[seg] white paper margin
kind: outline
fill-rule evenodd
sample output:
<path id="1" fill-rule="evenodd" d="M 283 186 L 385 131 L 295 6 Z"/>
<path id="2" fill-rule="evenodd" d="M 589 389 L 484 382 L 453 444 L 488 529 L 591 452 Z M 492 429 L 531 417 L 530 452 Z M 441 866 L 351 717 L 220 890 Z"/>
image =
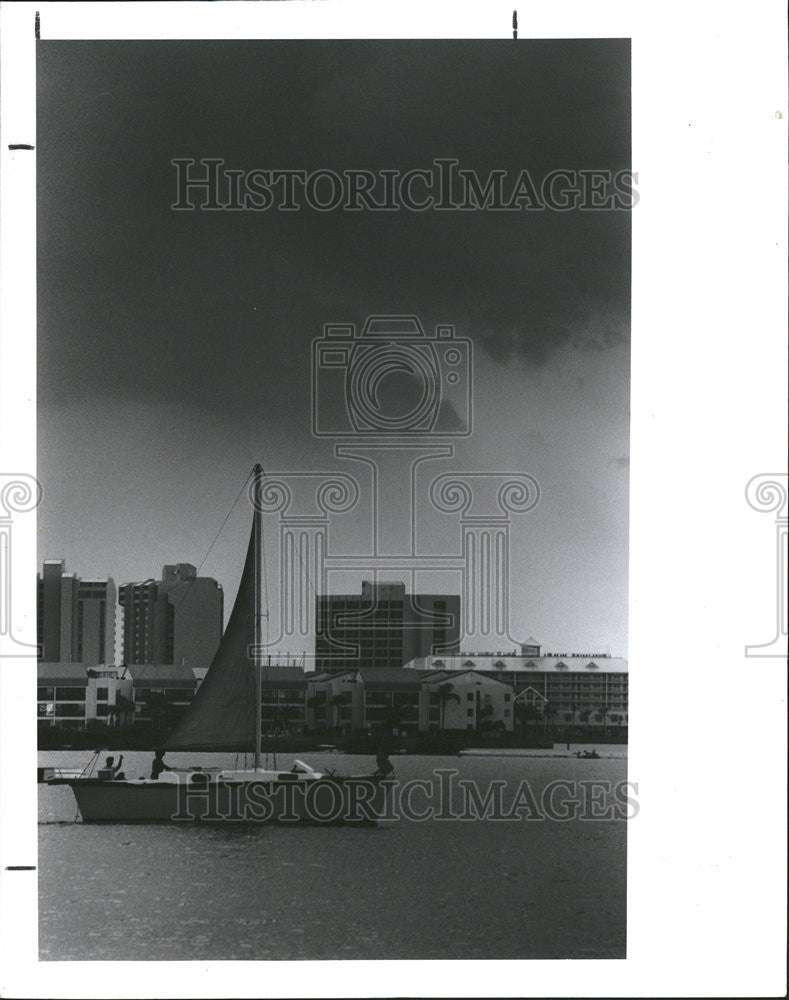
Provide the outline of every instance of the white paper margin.
<path id="1" fill-rule="evenodd" d="M 633 37 L 633 159 L 641 201 L 633 213 L 633 265 L 629 778 L 639 784 L 640 815 L 629 825 L 627 961 L 247 963 L 38 963 L 35 873 L 5 872 L 5 865 L 36 864 L 34 660 L 5 658 L 0 666 L 0 810 L 2 994 L 17 997 L 340 996 L 780 996 L 785 990 L 786 662 L 744 657 L 744 646 L 769 638 L 775 597 L 773 525 L 744 502 L 744 486 L 754 474 L 786 470 L 786 25 L 784 5 L 713 2 L 508 4 L 297 2 L 276 3 L 3 4 L 2 12 L 2 167 L 0 472 L 35 472 L 35 152 L 8 150 L 9 143 L 35 143 L 34 15 L 41 11 L 42 38 L 511 37 L 512 10 L 518 9 L 519 45 L 534 37 Z M 35 514 L 15 521 L 14 607 L 25 641 L 35 642 Z"/>

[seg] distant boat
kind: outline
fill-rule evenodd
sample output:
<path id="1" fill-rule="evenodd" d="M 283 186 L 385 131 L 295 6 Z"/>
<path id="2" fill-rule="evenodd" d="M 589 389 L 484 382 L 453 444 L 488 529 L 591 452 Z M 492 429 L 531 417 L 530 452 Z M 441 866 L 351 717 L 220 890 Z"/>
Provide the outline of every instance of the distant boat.
<path id="1" fill-rule="evenodd" d="M 110 779 L 87 774 L 57 773 L 46 783 L 70 785 L 84 822 L 172 822 L 213 821 L 261 823 L 266 821 L 332 823 L 374 823 L 385 809 L 389 787 L 373 775 L 344 777 L 321 773 L 299 760 L 287 771 L 261 769 L 261 686 L 263 671 L 260 619 L 262 540 L 262 516 L 256 501 L 251 536 L 236 600 L 226 629 L 210 667 L 189 708 L 167 740 L 164 750 L 254 752 L 253 770 L 185 768 L 162 771 L 158 779 Z M 260 496 L 263 469 L 257 464 L 253 471 L 256 499 Z"/>

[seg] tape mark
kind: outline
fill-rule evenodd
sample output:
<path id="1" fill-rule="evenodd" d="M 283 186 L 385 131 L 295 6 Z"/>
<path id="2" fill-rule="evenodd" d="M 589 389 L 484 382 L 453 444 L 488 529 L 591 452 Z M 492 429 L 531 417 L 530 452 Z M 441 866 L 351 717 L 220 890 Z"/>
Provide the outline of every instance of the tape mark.
<path id="1" fill-rule="evenodd" d="M 9 144 L 8 149 L 13 151 L 16 150 L 33 150 L 36 148 L 32 145 L 28 144 Z"/>
<path id="2" fill-rule="evenodd" d="M 517 10 L 513 11 L 512 19 L 513 39 L 518 39 L 518 27 Z"/>
<path id="3" fill-rule="evenodd" d="M 35 15 L 35 38 L 37 41 L 40 40 L 40 12 L 36 10 Z"/>
<path id="4" fill-rule="evenodd" d="M 23 865 L 13 865 L 11 866 L 6 866 L 5 871 L 35 871 L 37 866 Z"/>

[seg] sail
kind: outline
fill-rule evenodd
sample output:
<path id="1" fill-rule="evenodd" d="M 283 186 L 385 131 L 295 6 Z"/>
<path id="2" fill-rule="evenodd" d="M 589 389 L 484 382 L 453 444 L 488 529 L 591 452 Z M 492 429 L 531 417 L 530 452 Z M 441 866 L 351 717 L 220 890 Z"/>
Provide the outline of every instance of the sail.
<path id="1" fill-rule="evenodd" d="M 254 750 L 256 714 L 255 706 L 256 690 L 255 668 L 249 654 L 254 635 L 255 593 L 255 544 L 253 529 L 239 588 L 227 628 L 209 669 L 191 704 L 165 744 L 166 750 L 220 750 L 246 752 Z"/>

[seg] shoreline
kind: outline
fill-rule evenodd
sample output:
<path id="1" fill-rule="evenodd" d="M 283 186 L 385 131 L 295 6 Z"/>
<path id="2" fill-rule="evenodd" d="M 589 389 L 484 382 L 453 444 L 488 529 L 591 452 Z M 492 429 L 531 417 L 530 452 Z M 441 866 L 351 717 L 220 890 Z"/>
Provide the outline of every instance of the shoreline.
<path id="1" fill-rule="evenodd" d="M 264 739 L 262 747 L 263 752 L 290 753 L 324 753 L 342 755 L 375 755 L 381 747 L 390 755 L 426 756 L 445 755 L 512 756 L 520 753 L 532 755 L 534 751 L 565 751 L 569 756 L 580 747 L 591 747 L 600 745 L 628 747 L 627 739 L 617 739 L 608 734 L 580 735 L 567 739 L 525 739 L 521 737 L 475 739 L 473 734 L 459 734 L 395 736 L 391 735 L 343 737 L 331 741 L 329 733 L 313 738 L 302 736 L 284 736 L 273 739 Z M 39 740 L 37 751 L 135 751 L 152 752 L 165 742 L 166 735 L 118 733 L 84 733 L 76 731 L 52 740 Z M 203 747 L 200 752 L 249 753 L 252 749 L 244 746 L 232 747 Z"/>

